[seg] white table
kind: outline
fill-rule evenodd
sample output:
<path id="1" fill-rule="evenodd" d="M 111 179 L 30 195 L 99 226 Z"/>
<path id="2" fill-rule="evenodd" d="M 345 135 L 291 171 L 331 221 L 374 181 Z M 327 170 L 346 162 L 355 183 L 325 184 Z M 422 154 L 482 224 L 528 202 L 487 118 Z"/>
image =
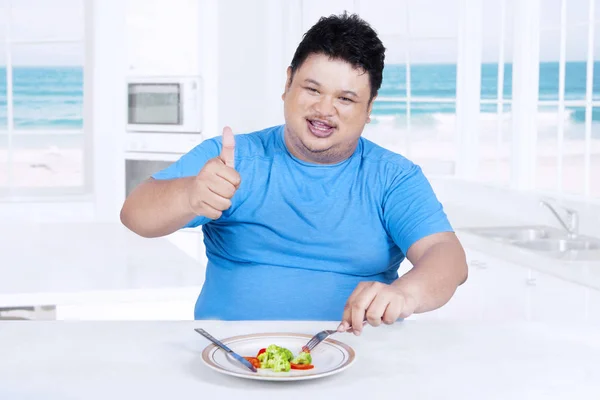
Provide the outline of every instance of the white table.
<path id="1" fill-rule="evenodd" d="M 204 280 L 205 267 L 195 259 L 186 254 L 166 238 L 150 239 L 139 237 L 118 223 L 25 223 L 17 225 L 2 225 L 0 231 L 0 307 L 49 306 L 128 301 L 158 301 L 196 298 Z"/>
<path id="2" fill-rule="evenodd" d="M 568 324 L 546 325 L 529 323 L 493 324 L 427 322 L 415 320 L 376 328 L 368 327 L 360 338 L 346 333 L 335 337 L 354 347 L 357 353 L 356 365 L 338 375 L 312 381 L 284 383 L 249 381 L 223 375 L 206 368 L 199 355 L 208 342 L 191 328 L 202 327 L 219 338 L 240 334 L 279 331 L 311 333 L 336 324 L 319 322 L 229 322 L 207 321 L 157 322 L 93 322 L 17 321 L 0 323 L 0 399 L 30 399 L 214 399 L 301 399 L 591 399 L 600 396 L 600 326 L 576 327 Z"/>

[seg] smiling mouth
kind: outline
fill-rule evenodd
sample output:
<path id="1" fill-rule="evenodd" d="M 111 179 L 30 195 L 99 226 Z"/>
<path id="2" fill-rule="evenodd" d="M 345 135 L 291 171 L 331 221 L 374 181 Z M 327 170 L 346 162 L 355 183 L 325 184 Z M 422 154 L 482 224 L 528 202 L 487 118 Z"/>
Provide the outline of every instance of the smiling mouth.
<path id="1" fill-rule="evenodd" d="M 314 136 L 321 138 L 325 138 L 330 136 L 334 132 L 335 128 L 325 122 L 317 120 L 313 120 L 307 119 L 307 124 L 309 129 Z"/>

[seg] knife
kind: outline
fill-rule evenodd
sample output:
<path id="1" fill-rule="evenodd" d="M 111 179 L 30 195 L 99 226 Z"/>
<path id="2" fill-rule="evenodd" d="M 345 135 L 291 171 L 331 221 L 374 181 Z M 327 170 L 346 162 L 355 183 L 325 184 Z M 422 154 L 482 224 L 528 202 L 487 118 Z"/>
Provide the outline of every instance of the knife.
<path id="1" fill-rule="evenodd" d="M 257 372 L 256 368 L 247 360 L 243 357 L 232 351 L 231 349 L 204 330 L 199 328 L 195 328 L 194 330 L 206 338 L 225 351 L 231 356 L 253 372 Z"/>

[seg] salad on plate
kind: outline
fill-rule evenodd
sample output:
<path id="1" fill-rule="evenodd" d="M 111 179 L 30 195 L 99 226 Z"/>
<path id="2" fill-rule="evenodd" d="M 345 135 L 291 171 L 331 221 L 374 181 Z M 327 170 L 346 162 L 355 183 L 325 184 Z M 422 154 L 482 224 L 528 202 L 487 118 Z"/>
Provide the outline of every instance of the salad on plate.
<path id="1" fill-rule="evenodd" d="M 310 352 L 303 350 L 295 356 L 293 354 L 289 349 L 272 344 L 267 347 L 259 350 L 256 356 L 250 357 L 245 357 L 256 369 L 270 369 L 275 372 L 288 372 L 291 370 L 306 370 L 314 368 Z"/>

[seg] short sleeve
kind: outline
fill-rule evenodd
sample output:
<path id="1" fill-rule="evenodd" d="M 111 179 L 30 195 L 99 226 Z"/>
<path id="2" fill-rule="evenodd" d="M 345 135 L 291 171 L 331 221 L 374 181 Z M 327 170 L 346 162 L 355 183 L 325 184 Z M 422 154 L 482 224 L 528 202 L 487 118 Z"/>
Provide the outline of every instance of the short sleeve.
<path id="1" fill-rule="evenodd" d="M 411 164 L 410 168 L 394 177 L 386 191 L 383 204 L 383 215 L 387 230 L 396 244 L 406 256 L 409 247 L 422 238 L 440 232 L 453 232 L 453 229 L 429 182 L 418 165 Z"/>
<path id="2" fill-rule="evenodd" d="M 152 177 L 157 180 L 166 180 L 192 176 L 197 175 L 207 161 L 219 155 L 221 145 L 220 138 L 213 138 L 204 141 L 173 163 L 167 167 L 153 174 Z M 183 228 L 197 227 L 210 221 L 209 218 L 198 216 L 185 225 Z"/>

